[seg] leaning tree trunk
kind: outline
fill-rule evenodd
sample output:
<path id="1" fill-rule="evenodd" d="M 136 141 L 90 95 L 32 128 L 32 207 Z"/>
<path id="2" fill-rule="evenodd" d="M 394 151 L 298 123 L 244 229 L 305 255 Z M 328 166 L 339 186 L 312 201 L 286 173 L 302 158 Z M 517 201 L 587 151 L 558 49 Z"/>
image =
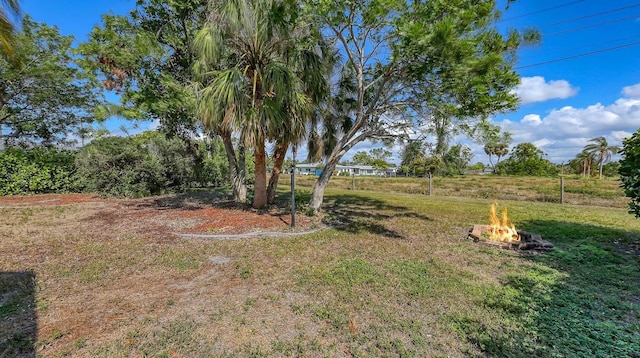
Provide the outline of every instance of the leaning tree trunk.
<path id="1" fill-rule="evenodd" d="M 268 185 L 267 190 L 267 204 L 273 204 L 275 200 L 275 195 L 278 183 L 279 177 L 282 172 L 282 168 L 289 145 L 288 141 L 283 141 L 276 144 L 274 155 L 274 165 Z"/>
<path id="2" fill-rule="evenodd" d="M 267 205 L 266 180 L 266 155 L 264 139 L 258 138 L 254 151 L 255 165 L 255 177 L 254 192 L 253 207 L 257 209 L 263 208 Z"/>
<path id="3" fill-rule="evenodd" d="M 311 198 L 309 205 L 314 211 L 318 212 L 323 202 L 324 194 L 325 190 L 328 184 L 332 174 L 336 167 L 338 160 L 329 160 L 326 165 L 320 176 L 314 185 Z"/>
<path id="4" fill-rule="evenodd" d="M 234 201 L 239 203 L 246 202 L 247 198 L 246 177 L 245 154 L 244 146 L 240 143 L 238 150 L 238 157 L 236 160 L 236 154 L 233 145 L 230 132 L 221 129 L 217 132 L 222 138 L 226 153 L 233 186 L 233 193 Z"/>

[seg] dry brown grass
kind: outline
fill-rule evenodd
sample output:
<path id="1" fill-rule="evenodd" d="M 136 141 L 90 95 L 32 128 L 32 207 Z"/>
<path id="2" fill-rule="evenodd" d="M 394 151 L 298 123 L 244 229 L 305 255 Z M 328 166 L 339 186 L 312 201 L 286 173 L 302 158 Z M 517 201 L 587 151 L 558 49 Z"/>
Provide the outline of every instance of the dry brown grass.
<path id="1" fill-rule="evenodd" d="M 506 200 L 560 203 L 560 178 L 532 177 L 508 177 L 489 175 L 471 175 L 455 177 L 433 177 L 432 182 L 432 195 L 437 196 L 464 197 L 472 198 Z M 620 186 L 619 180 L 601 180 L 593 178 L 589 179 L 566 177 L 564 181 L 564 199 L 566 204 L 605 206 L 623 208 L 627 207 L 628 200 Z M 329 185 L 331 188 L 349 190 L 354 186 L 356 190 L 375 191 L 382 191 L 409 194 L 429 195 L 429 178 L 403 177 L 379 178 L 375 177 L 346 177 L 337 176 L 332 178 Z M 311 188 L 318 177 L 297 175 L 296 185 L 302 188 Z M 283 177 L 282 181 L 283 185 L 289 185 L 289 177 Z"/>
<path id="2" fill-rule="evenodd" d="M 255 259 L 256 253 L 249 250 L 238 257 L 237 247 L 247 244 L 224 241 L 190 240 L 178 239 L 172 232 L 200 232 L 204 224 L 209 224 L 205 232 L 243 233 L 265 230 L 276 231 L 290 231 L 281 213 L 262 213 L 234 207 L 210 208 L 199 203 L 175 202 L 174 197 L 142 200 L 95 200 L 91 197 L 74 195 L 62 200 L 64 196 L 42 196 L 0 199 L 2 216 L 0 220 L 0 250 L 3 254 L 0 271 L 8 272 L 32 270 L 35 274 L 38 326 L 38 352 L 48 356 L 56 356 L 71 352 L 76 356 L 95 356 L 96 352 L 108 352 L 114 344 L 121 355 L 137 354 L 137 346 L 145 341 L 135 337 L 138 330 L 149 332 L 163 329 L 167 324 L 193 318 L 199 322 L 208 321 L 214 307 L 226 306 L 222 310 L 242 310 L 242 303 L 252 295 L 253 267 L 266 258 Z M 237 332 L 228 332 L 224 325 L 217 325 L 210 333 L 233 346 L 239 338 Z M 279 320 L 282 315 L 277 314 L 269 318 L 273 330 L 285 323 Z M 221 264 L 208 260 L 216 255 L 232 259 L 231 263 Z M 314 220 L 302 217 L 298 222 L 297 229 L 302 230 Z M 263 300 L 256 300 L 255 306 L 259 308 Z"/>
<path id="3" fill-rule="evenodd" d="M 552 330 L 537 302 L 549 302 L 567 287 L 583 287 L 571 281 L 572 273 L 559 265 L 567 254 L 579 253 L 567 232 L 551 241 L 566 245 L 557 253 L 541 260 L 475 246 L 465 239 L 468 226 L 486 220 L 489 201 L 330 190 L 327 199 L 328 214 L 346 225 L 315 234 L 290 238 L 258 238 L 238 240 L 180 239 L 170 233 L 220 218 L 198 218 L 188 213 L 201 212 L 207 215 L 230 215 L 235 223 L 243 222 L 255 229 L 254 211 L 221 205 L 212 197 L 169 197 L 132 201 L 86 199 L 76 204 L 45 205 L 39 196 L 10 203 L 0 202 L 0 250 L 3 254 L 0 272 L 33 272 L 35 278 L 33 310 L 37 323 L 37 353 L 43 356 L 105 357 L 298 356 L 320 357 L 381 356 L 470 356 L 514 354 L 514 344 L 526 344 L 521 352 L 542 356 L 552 354 L 545 329 Z M 601 232 L 625 242 L 633 238 L 633 219 L 619 208 L 601 212 L 600 208 L 511 202 L 510 212 L 525 229 L 544 230 L 535 220 L 561 221 L 556 227 L 585 220 L 605 228 Z M 627 343 L 635 322 L 640 316 L 640 308 L 631 298 L 640 296 L 637 287 L 624 289 L 628 300 L 590 282 L 593 292 L 602 292 L 600 298 L 587 297 L 594 302 L 620 302 L 616 312 L 628 311 L 628 322 L 608 311 L 597 318 L 609 325 L 597 328 Z M 611 280 L 622 287 L 640 277 L 638 270 L 628 268 L 633 259 L 628 253 L 612 263 L 625 269 Z M 573 226 L 596 238 L 601 229 L 579 226 Z M 281 222 L 276 212 L 263 214 L 267 223 Z M 519 337 L 532 337 L 531 328 L 539 332 L 536 343 Z M 523 279 L 534 282 L 530 288 L 515 285 Z M 617 326 L 621 331 L 606 331 Z"/>

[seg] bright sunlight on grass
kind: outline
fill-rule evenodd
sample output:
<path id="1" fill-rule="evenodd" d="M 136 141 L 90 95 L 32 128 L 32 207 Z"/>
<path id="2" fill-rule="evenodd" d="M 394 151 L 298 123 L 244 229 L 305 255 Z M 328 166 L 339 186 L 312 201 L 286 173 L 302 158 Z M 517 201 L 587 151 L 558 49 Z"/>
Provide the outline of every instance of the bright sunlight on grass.
<path id="1" fill-rule="evenodd" d="M 47 356 L 123 357 L 128 356 L 298 357 L 303 356 L 409 357 L 482 356 L 537 357 L 558 356 L 635 357 L 640 351 L 640 262 L 636 248 L 640 237 L 639 222 L 624 209 L 521 201 L 501 201 L 518 228 L 537 233 L 556 245 L 552 253 L 524 254 L 477 245 L 465 237 L 470 226 L 487 223 L 491 199 L 431 196 L 331 189 L 326 199 L 328 219 L 344 225 L 307 236 L 234 240 L 182 239 L 141 226 L 132 228 L 99 219 L 109 207 L 80 205 L 61 208 L 4 209 L 0 224 L 2 239 L 0 271 L 28 272 L 37 282 L 0 311 L 4 331 L 21 304 L 31 307 L 38 319 L 38 350 Z M 0 353 L 23 344 L 19 336 L 0 342 Z"/>

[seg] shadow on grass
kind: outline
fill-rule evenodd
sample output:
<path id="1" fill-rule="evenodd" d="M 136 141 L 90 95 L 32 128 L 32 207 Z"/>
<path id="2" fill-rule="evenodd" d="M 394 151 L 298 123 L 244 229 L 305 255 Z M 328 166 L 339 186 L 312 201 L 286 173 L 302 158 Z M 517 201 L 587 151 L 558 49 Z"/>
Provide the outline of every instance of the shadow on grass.
<path id="1" fill-rule="evenodd" d="M 233 202 L 229 194 L 221 190 L 200 190 L 163 196 L 136 202 L 132 205 L 136 207 L 147 208 L 170 209 L 193 210 L 199 210 L 204 206 L 222 208 L 237 208 L 242 209 L 249 208 L 248 204 L 241 204 Z"/>
<path id="2" fill-rule="evenodd" d="M 627 245 L 640 239 L 640 231 L 621 230 L 598 226 L 548 220 L 535 220 L 519 224 L 522 228 L 539 234 L 556 245 L 555 250 L 544 254 L 523 256 L 524 260 L 532 261 L 534 265 L 502 277 L 498 293 L 481 303 L 500 310 L 502 318 L 523 323 L 519 331 L 502 332 L 494 327 L 488 329 L 478 317 L 468 318 L 459 325 L 469 341 L 488 354 L 515 357 L 579 356 L 620 357 L 640 357 L 640 256 Z"/>
<path id="3" fill-rule="evenodd" d="M 349 233 L 356 234 L 366 232 L 391 238 L 404 239 L 405 237 L 396 231 L 389 229 L 382 223 L 386 220 L 398 217 L 405 217 L 418 219 L 426 221 L 431 221 L 432 219 L 424 215 L 419 214 L 406 207 L 402 206 L 391 205 L 385 201 L 371 198 L 364 195 L 344 194 L 338 195 L 330 195 L 325 197 L 324 204 L 325 210 L 339 222 L 337 229 L 345 231 Z"/>
<path id="4" fill-rule="evenodd" d="M 37 320 L 35 298 L 35 286 L 36 282 L 35 275 L 32 271 L 22 271 L 18 272 L 0 272 L 0 357 L 36 357 L 36 344 L 38 327 Z"/>

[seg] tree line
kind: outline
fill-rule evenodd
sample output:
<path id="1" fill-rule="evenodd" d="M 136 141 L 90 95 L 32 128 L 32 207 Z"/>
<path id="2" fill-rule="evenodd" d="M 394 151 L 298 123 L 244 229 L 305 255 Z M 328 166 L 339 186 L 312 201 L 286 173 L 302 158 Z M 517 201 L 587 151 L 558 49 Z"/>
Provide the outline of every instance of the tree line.
<path id="1" fill-rule="evenodd" d="M 288 150 L 307 144 L 309 161 L 322 161 L 325 169 L 314 185 L 309 207 L 318 211 L 333 170 L 351 148 L 365 140 L 385 144 L 407 142 L 416 132 L 433 133 L 438 139 L 435 156 L 427 156 L 416 141 L 408 152 L 419 153 L 400 166 L 415 174 L 430 172 L 444 166 L 449 173 L 461 172 L 470 151 L 462 145 L 447 146 L 453 133 L 468 133 L 482 138 L 490 158 L 497 157 L 496 172 L 537 151 L 521 146 L 502 162 L 510 138 L 489 124 L 488 116 L 515 110 L 519 101 L 512 90 L 520 81 L 513 68 L 520 47 L 540 40 L 535 30 L 499 32 L 495 25 L 504 12 L 491 0 L 372 1 L 324 0 L 140 0 L 129 14 L 123 16 L 104 14 L 85 42 L 73 47 L 73 37 L 60 34 L 57 29 L 25 16 L 10 45 L 3 46 L 0 61 L 0 136 L 5 146 L 52 146 L 99 137 L 95 128 L 109 118 L 156 121 L 163 136 L 181 140 L 196 166 L 202 164 L 198 138 L 214 138 L 222 144 L 215 150 L 226 157 L 227 176 L 235 201 L 247 201 L 249 179 L 254 185 L 252 204 L 257 209 L 274 202 L 275 190 Z M 120 103 L 110 103 L 105 99 L 104 90 L 118 94 Z M 267 183 L 267 161 L 274 164 Z"/>

